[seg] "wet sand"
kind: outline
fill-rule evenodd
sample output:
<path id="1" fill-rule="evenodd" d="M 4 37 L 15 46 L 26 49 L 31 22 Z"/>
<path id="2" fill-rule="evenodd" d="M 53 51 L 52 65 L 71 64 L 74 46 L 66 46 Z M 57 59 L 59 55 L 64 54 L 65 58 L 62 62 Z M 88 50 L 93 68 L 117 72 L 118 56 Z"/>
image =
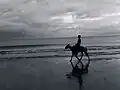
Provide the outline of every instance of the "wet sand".
<path id="1" fill-rule="evenodd" d="M 77 78 L 73 77 L 71 79 L 67 79 L 66 74 L 72 71 L 72 68 L 69 62 L 69 58 L 54 58 L 42 59 L 36 58 L 38 59 L 34 59 L 30 58 L 32 59 L 27 59 L 9 60 L 1 60 L 0 65 L 0 90 L 120 90 L 120 84 L 119 86 L 120 80 L 120 61 L 118 60 L 107 60 L 91 61 L 91 63 L 89 67 L 89 71 L 88 74 L 82 75 L 82 77 L 83 83 L 81 84 Z"/>

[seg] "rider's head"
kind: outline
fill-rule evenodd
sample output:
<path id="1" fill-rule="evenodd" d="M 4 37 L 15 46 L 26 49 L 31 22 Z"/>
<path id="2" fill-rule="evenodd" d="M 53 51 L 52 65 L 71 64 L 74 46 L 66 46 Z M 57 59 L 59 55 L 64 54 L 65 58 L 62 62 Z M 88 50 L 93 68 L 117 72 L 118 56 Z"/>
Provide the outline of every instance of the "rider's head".
<path id="1" fill-rule="evenodd" d="M 81 35 L 78 35 L 78 38 L 81 38 Z"/>

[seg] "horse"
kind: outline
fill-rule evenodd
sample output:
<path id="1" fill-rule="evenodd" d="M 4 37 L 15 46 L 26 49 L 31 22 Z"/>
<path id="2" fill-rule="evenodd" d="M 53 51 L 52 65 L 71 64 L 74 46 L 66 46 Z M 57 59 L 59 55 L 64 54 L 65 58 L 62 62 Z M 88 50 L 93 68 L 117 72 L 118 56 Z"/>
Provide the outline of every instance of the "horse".
<path id="1" fill-rule="evenodd" d="M 74 45 L 72 46 L 69 44 L 68 43 L 65 47 L 65 49 L 70 49 L 70 50 L 72 53 L 71 57 L 70 62 L 73 68 L 74 68 L 74 66 L 72 62 L 72 59 L 74 55 L 78 60 L 78 61 L 75 66 L 76 67 L 80 62 L 82 66 L 82 70 L 84 66 L 82 62 L 83 61 L 81 61 L 84 54 L 88 57 L 88 62 L 86 66 L 86 68 L 88 68 L 90 63 L 90 59 L 87 51 L 87 48 L 83 46 L 80 46 L 78 47 Z M 78 56 L 78 53 L 81 53 L 81 58 L 79 60 Z"/>

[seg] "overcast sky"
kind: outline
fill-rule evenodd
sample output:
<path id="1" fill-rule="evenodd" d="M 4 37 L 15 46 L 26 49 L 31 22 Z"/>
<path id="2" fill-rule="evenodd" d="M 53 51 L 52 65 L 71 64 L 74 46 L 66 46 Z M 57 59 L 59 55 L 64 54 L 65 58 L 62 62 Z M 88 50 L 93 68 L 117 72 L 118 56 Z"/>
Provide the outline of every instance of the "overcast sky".
<path id="1" fill-rule="evenodd" d="M 0 38 L 5 37 L 12 37 L 16 38 L 17 37 L 27 36 L 32 37 L 30 36 L 43 37 L 51 37 L 70 36 L 74 36 L 79 33 L 81 34 L 90 36 L 91 35 L 109 34 L 110 33 L 115 34 L 115 32 L 120 32 L 119 28 L 120 18 L 120 8 L 119 3 L 120 5 L 120 0 L 0 0 Z"/>

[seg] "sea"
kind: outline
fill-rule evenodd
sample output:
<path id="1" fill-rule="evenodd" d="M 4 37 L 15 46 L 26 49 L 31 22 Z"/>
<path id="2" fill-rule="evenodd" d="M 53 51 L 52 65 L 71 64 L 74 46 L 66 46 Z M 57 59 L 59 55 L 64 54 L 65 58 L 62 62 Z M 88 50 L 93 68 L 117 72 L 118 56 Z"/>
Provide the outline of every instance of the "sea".
<path id="1" fill-rule="evenodd" d="M 18 39 L 6 40 L 0 41 L 0 60 L 6 59 L 9 60 L 15 59 L 30 58 L 60 58 L 71 57 L 71 52 L 68 48 L 68 50 L 65 50 L 65 46 L 69 43 L 72 45 L 74 45 L 77 41 L 77 37 L 62 37 L 60 38 L 42 38 L 24 39 Z M 109 35 L 107 36 L 88 36 L 82 37 L 82 44 L 80 45 L 87 47 L 89 56 L 91 60 L 107 60 L 120 59 L 120 35 Z M 82 58 L 85 59 L 87 58 Z M 80 57 L 80 54 L 79 55 Z"/>

